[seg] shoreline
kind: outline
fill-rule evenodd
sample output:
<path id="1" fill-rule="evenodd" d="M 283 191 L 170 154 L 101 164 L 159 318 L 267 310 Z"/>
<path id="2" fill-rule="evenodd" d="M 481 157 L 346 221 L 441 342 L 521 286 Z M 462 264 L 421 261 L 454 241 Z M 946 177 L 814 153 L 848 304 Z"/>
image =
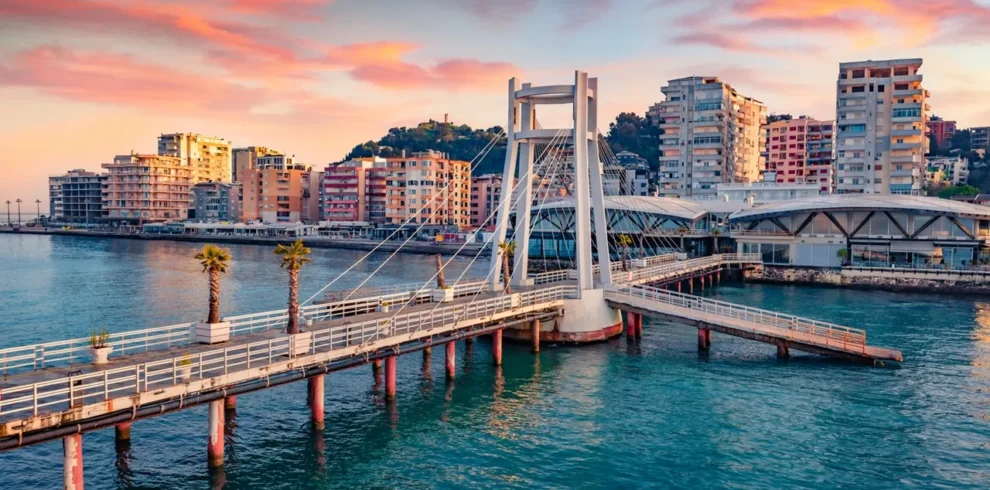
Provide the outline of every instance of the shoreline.
<path id="1" fill-rule="evenodd" d="M 97 231 L 84 231 L 53 229 L 21 229 L 17 231 L 8 228 L 0 230 L 0 234 L 44 235 L 81 237 L 90 238 L 105 238 L 203 243 L 237 244 L 246 245 L 272 245 L 292 242 L 296 238 L 242 237 L 211 235 L 207 236 L 193 235 L 171 235 L 143 234 Z M 411 241 L 404 246 L 400 240 L 385 242 L 366 240 L 347 240 L 309 236 L 300 237 L 305 245 L 312 248 L 370 251 L 380 244 L 376 252 L 392 253 L 402 246 L 400 253 L 409 254 L 472 257 L 483 247 L 473 244 L 466 245 L 458 254 L 458 249 L 464 244 L 436 244 Z"/>

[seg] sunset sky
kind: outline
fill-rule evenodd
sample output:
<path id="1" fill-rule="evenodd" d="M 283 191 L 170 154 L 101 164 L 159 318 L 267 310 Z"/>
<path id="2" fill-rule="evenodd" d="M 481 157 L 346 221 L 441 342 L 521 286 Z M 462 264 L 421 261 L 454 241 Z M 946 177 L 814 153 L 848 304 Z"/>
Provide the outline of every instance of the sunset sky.
<path id="1" fill-rule="evenodd" d="M 642 112 L 661 97 L 665 80 L 693 75 L 714 75 L 767 104 L 770 111 L 834 118 L 836 68 L 840 61 L 921 57 L 934 114 L 958 121 L 962 127 L 990 123 L 990 0 L 271 0 L 0 0 L 0 148 L 3 152 L 0 200 L 47 201 L 47 176 L 77 167 L 95 170 L 118 154 L 156 151 L 156 137 L 162 132 L 194 132 L 226 138 L 236 146 L 260 145 L 277 148 L 319 168 L 342 157 L 356 143 L 379 138 L 387 129 L 449 114 L 453 122 L 486 127 L 505 124 L 506 80 L 514 75 L 536 84 L 569 83 L 576 68 L 600 78 L 602 130 L 619 111 Z"/>

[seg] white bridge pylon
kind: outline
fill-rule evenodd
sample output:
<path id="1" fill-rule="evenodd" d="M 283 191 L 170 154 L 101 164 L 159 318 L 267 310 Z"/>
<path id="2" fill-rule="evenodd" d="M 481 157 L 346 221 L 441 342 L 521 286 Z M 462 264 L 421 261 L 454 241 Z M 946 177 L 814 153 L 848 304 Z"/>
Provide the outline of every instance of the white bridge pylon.
<path id="1" fill-rule="evenodd" d="M 500 201 L 497 211 L 496 232 L 492 244 L 491 276 L 493 290 L 498 287 L 501 255 L 498 244 L 506 240 L 509 215 L 514 211 L 516 215 L 514 239 L 516 244 L 516 256 L 510 285 L 525 285 L 528 274 L 529 241 L 532 201 L 532 180 L 536 144 L 553 145 L 557 135 L 565 134 L 563 129 L 536 129 L 536 106 L 546 104 L 572 104 L 573 124 L 566 142 L 572 144 L 575 172 L 575 257 L 579 292 L 594 289 L 591 237 L 592 213 L 600 268 L 600 282 L 602 286 L 612 284 L 609 263 L 607 225 L 604 204 L 602 165 L 599 158 L 597 112 L 598 90 L 597 78 L 589 78 L 586 72 L 576 71 L 574 85 L 558 85 L 534 87 L 528 82 L 517 86 L 517 78 L 508 81 L 508 101 L 507 148 Z M 518 187 L 519 196 L 514 210 L 511 201 L 517 174 L 520 180 Z"/>

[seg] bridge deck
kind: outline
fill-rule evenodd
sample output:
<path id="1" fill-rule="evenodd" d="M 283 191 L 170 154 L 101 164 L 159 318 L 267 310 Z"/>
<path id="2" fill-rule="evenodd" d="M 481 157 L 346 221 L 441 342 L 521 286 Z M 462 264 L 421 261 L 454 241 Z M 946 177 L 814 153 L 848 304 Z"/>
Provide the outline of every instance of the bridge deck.
<path id="1" fill-rule="evenodd" d="M 615 307 L 650 315 L 657 315 L 679 322 L 685 322 L 693 326 L 706 328 L 727 334 L 817 354 L 869 360 L 882 360 L 903 361 L 900 351 L 867 345 L 864 331 L 843 326 L 704 298 L 640 286 L 628 287 L 613 287 L 606 292 L 606 299 Z"/>

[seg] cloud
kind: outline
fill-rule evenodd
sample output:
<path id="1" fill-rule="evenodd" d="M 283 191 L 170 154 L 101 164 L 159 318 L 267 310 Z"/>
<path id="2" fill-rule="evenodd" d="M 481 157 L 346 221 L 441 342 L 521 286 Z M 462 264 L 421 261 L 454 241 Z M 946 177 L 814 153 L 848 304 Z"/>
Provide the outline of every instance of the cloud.
<path id="1" fill-rule="evenodd" d="M 330 4 L 334 0 L 230 0 L 230 6 L 233 11 L 246 13 L 289 18 L 297 20 L 315 20 L 321 8 Z"/>
<path id="2" fill-rule="evenodd" d="M 768 48 L 754 44 L 746 38 L 744 36 L 718 33 L 713 31 L 695 31 L 690 33 L 675 36 L 670 40 L 677 44 L 690 44 L 707 46 L 730 51 L 748 52 L 758 54 L 781 54 L 783 50 Z"/>
<path id="3" fill-rule="evenodd" d="M 467 12 L 487 24 L 493 24 L 500 29 L 533 13 L 540 4 L 540 0 L 454 0 Z M 554 0 L 545 2 L 554 12 L 554 17 L 563 18 L 562 23 L 557 27 L 561 30 L 569 30 L 578 29 L 598 20 L 613 7 L 613 0 L 571 0 L 561 1 Z"/>
<path id="4" fill-rule="evenodd" d="M 362 64 L 350 70 L 350 74 L 356 79 L 374 84 L 384 88 L 395 89 L 401 88 L 466 90 L 467 89 L 492 89 L 503 86 L 505 80 L 516 74 L 517 68 L 510 64 L 499 62 L 484 62 L 472 59 L 449 59 L 430 67 L 423 67 L 399 61 L 384 63 L 370 63 Z"/>

